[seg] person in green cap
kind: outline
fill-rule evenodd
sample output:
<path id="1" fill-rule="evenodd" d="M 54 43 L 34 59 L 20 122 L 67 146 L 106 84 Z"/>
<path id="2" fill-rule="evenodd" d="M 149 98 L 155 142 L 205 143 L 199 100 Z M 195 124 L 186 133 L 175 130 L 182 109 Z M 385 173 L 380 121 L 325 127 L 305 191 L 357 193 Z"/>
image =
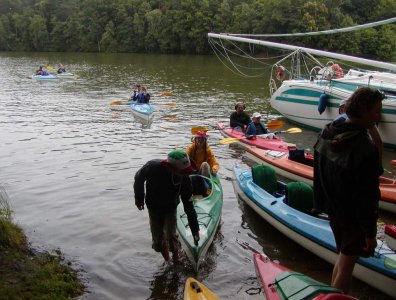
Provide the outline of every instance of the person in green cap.
<path id="1" fill-rule="evenodd" d="M 144 202 L 148 210 L 150 221 L 150 227 L 152 235 L 152 247 L 155 251 L 160 252 L 166 261 L 170 259 L 169 252 L 170 250 L 175 261 L 178 257 L 178 252 L 180 245 L 176 231 L 176 210 L 181 198 L 195 242 L 198 243 L 199 239 L 199 228 L 197 215 L 191 200 L 192 194 L 192 184 L 189 176 L 194 170 L 190 162 L 189 157 L 185 151 L 181 150 L 173 150 L 168 155 L 166 160 L 154 159 L 149 161 L 136 172 L 134 179 L 134 186 L 135 204 L 139 210 L 144 210 Z"/>

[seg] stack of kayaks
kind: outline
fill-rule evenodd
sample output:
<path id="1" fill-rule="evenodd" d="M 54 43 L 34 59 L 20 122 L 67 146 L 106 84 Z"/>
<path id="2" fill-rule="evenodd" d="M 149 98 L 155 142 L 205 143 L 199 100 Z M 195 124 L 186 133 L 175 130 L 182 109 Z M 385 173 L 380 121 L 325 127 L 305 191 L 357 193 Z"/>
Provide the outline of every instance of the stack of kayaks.
<path id="1" fill-rule="evenodd" d="M 184 292 L 184 300 L 220 300 L 220 298 L 215 295 L 211 290 L 197 280 L 191 277 L 186 280 Z"/>
<path id="2" fill-rule="evenodd" d="M 237 138 L 238 140 L 237 144 L 243 147 L 248 146 L 254 146 L 258 148 L 270 150 L 274 150 L 287 152 L 291 146 L 293 149 L 296 145 L 288 143 L 281 139 L 277 138 L 271 139 L 267 139 L 258 137 L 255 139 L 247 139 L 244 133 L 225 126 L 222 122 L 218 122 L 217 127 L 220 131 L 223 136 L 233 138 Z"/>
<path id="3" fill-rule="evenodd" d="M 300 154 L 295 159 L 291 159 L 289 153 L 282 151 L 265 150 L 249 146 L 245 148 L 247 157 L 257 163 L 272 166 L 275 170 L 277 174 L 295 181 L 301 181 L 311 186 L 313 185 L 313 156 L 311 155 L 305 154 L 303 150 L 289 150 L 290 152 L 295 151 Z M 380 178 L 380 183 L 381 199 L 379 203 L 379 207 L 384 210 L 391 212 L 396 213 L 396 181 L 382 176 Z"/>
<path id="4" fill-rule="evenodd" d="M 273 226 L 287 236 L 302 246 L 330 263 L 335 264 L 338 256 L 336 250 L 336 244 L 328 220 L 320 216 L 310 215 L 313 202 L 313 195 L 312 188 L 305 184 L 293 182 L 287 184 L 288 195 L 287 200 L 285 196 L 286 185 L 271 177 L 272 172 L 261 172 L 261 174 L 267 174 L 268 178 L 256 178 L 253 183 L 252 170 L 245 170 L 236 165 L 234 168 L 234 187 L 239 196 L 254 210 L 264 219 Z M 396 287 L 396 254 L 383 240 L 377 240 L 377 246 L 375 250 L 374 256 L 366 258 L 359 258 L 354 268 L 353 275 L 357 278 L 387 294 L 394 298 Z M 266 191 L 262 187 L 264 182 L 268 186 L 277 189 L 274 191 Z M 260 166 L 260 168 L 271 168 L 267 166 Z"/>
<path id="5" fill-rule="evenodd" d="M 182 202 L 181 201 L 177 208 L 177 229 L 182 246 L 192 264 L 193 268 L 197 271 L 205 256 L 213 240 L 220 222 L 223 200 L 223 193 L 219 178 L 216 176 L 212 176 L 209 178 L 201 176 L 206 181 L 211 191 L 207 197 L 199 198 L 193 198 L 194 206 L 198 217 L 200 240 L 196 246 L 188 223 L 187 215 L 185 214 Z M 199 176 L 201 175 L 190 175 L 193 176 Z"/>
<path id="6" fill-rule="evenodd" d="M 256 272 L 262 284 L 265 295 L 267 300 L 279 300 L 283 299 L 296 300 L 308 299 L 319 300 L 331 300 L 350 300 L 357 299 L 344 294 L 339 290 L 321 282 L 315 280 L 303 274 L 289 270 L 289 269 L 279 264 L 272 261 L 267 257 L 261 254 L 254 253 L 253 258 L 256 269 Z"/>

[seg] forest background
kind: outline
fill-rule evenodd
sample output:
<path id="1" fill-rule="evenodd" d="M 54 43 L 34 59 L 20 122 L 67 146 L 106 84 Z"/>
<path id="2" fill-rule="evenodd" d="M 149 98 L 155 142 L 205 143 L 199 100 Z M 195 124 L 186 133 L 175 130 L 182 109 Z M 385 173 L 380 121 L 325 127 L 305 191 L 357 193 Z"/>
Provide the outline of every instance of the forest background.
<path id="1" fill-rule="evenodd" d="M 0 0 L 0 51 L 103 52 L 186 54 L 212 54 L 210 46 L 207 40 L 207 32 L 258 33 L 285 33 L 319 31 L 340 28 L 382 20 L 396 16 L 396 0 L 203 0 L 25 0 Z M 396 58 L 396 24 L 390 24 L 363 30 L 322 36 L 298 37 L 278 39 L 272 38 L 271 41 L 277 41 L 319 49 L 394 62 Z"/>

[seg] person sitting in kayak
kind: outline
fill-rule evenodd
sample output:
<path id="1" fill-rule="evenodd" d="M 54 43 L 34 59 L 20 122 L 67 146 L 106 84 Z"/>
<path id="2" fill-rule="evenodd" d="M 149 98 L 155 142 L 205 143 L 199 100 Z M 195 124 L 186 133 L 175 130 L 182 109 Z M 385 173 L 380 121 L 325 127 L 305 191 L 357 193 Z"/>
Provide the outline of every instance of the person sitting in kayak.
<path id="1" fill-rule="evenodd" d="M 141 92 L 141 85 L 137 85 L 136 88 L 138 89 L 133 91 L 133 95 L 130 97 L 130 101 L 137 101 L 138 96 Z"/>
<path id="2" fill-rule="evenodd" d="M 37 75 L 44 76 L 49 75 L 46 69 L 42 66 L 41 65 L 37 71 L 36 69 L 35 75 Z"/>
<path id="3" fill-rule="evenodd" d="M 214 154 L 209 145 L 207 141 L 208 136 L 205 131 L 198 131 L 192 139 L 192 143 L 186 150 L 186 151 L 190 158 L 195 164 L 197 169 L 199 170 L 199 174 L 209 178 L 211 174 L 216 176 L 219 169 L 219 164 L 218 164 Z"/>
<path id="4" fill-rule="evenodd" d="M 57 72 L 59 74 L 67 72 L 66 71 L 65 67 L 61 64 L 59 64 Z"/>
<path id="5" fill-rule="evenodd" d="M 150 100 L 150 94 L 148 93 L 147 92 L 146 88 L 143 86 L 141 89 L 142 95 L 140 100 L 142 102 L 139 102 L 139 99 L 138 102 L 139 103 L 143 103 L 148 104 Z"/>
<path id="6" fill-rule="evenodd" d="M 198 131 L 192 139 L 192 143 L 186 150 L 191 160 L 195 165 L 197 170 L 198 170 L 198 174 L 210 178 L 211 174 L 215 176 L 217 175 L 219 168 L 219 164 L 218 164 L 214 154 L 207 142 L 208 136 L 205 131 Z M 211 191 L 205 179 L 198 176 L 193 178 L 193 194 L 196 195 L 208 196 Z"/>
<path id="7" fill-rule="evenodd" d="M 237 102 L 235 105 L 235 112 L 233 112 L 230 116 L 230 127 L 238 131 L 245 132 L 247 127 L 251 121 L 249 115 L 244 112 L 244 111 L 246 107 L 244 103 L 242 102 Z"/>
<path id="8" fill-rule="evenodd" d="M 254 114 L 253 112 L 252 119 L 253 121 L 249 124 L 245 133 L 245 136 L 249 139 L 255 139 L 257 135 L 262 135 L 263 138 L 269 138 L 267 139 L 275 138 L 275 134 L 274 133 L 270 133 L 265 124 L 261 122 L 261 115 L 259 112 L 255 112 Z"/>

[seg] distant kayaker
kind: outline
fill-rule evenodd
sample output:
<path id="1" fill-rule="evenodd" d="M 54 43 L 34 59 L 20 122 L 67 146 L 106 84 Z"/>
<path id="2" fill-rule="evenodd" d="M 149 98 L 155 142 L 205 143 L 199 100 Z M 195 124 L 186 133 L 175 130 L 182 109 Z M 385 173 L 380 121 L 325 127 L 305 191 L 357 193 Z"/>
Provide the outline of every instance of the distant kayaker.
<path id="1" fill-rule="evenodd" d="M 269 131 L 263 122 L 261 122 L 261 114 L 258 112 L 254 112 L 252 116 L 252 121 L 248 126 L 245 135 L 248 139 L 252 139 L 256 138 L 257 135 L 262 135 L 263 138 L 275 138 L 275 134 L 269 132 Z"/>
<path id="2" fill-rule="evenodd" d="M 133 92 L 133 94 L 130 98 L 131 101 L 137 101 L 137 98 L 138 96 L 141 92 L 141 85 L 136 85 L 137 91 L 136 88 Z"/>
<path id="3" fill-rule="evenodd" d="M 314 148 L 314 210 L 328 214 L 339 254 L 333 270 L 331 285 L 341 290 L 347 294 L 349 290 L 354 266 L 359 257 L 367 257 L 373 255 L 376 247 L 376 240 L 378 213 L 378 202 L 380 198 L 379 177 L 383 171 L 379 158 L 378 150 L 369 134 L 369 130 L 373 128 L 380 118 L 381 114 L 382 102 L 384 95 L 377 90 L 366 87 L 362 87 L 355 91 L 347 101 L 346 108 L 347 119 L 339 118 L 326 125 L 320 134 Z"/>
<path id="4" fill-rule="evenodd" d="M 141 94 L 142 94 L 140 98 L 139 100 L 138 98 L 138 103 L 142 103 L 148 104 L 150 100 L 150 95 L 147 91 L 145 87 L 143 86 L 141 89 Z M 139 101 L 140 99 L 140 102 Z"/>
<path id="5" fill-rule="evenodd" d="M 43 76 L 48 75 L 48 73 L 46 69 L 42 66 L 41 65 L 37 71 L 36 69 L 35 75 L 39 75 Z"/>
<path id="6" fill-rule="evenodd" d="M 238 131 L 245 132 L 247 127 L 251 121 L 249 115 L 244 112 L 244 111 L 246 107 L 244 103 L 242 102 L 237 102 L 235 105 L 235 112 L 233 112 L 230 116 L 230 127 Z"/>
<path id="7" fill-rule="evenodd" d="M 152 236 L 152 247 L 155 251 L 160 252 L 166 261 L 170 260 L 169 251 L 171 251 L 174 260 L 178 259 L 179 241 L 176 232 L 176 210 L 181 198 L 191 231 L 196 244 L 199 240 L 199 227 L 196 213 L 193 204 L 190 200 L 192 196 L 192 187 L 191 180 L 189 176 L 194 170 L 190 162 L 189 157 L 185 151 L 181 150 L 173 150 L 168 155 L 166 160 L 154 159 L 149 161 L 135 173 L 134 184 L 135 204 L 139 210 L 143 210 L 146 202 L 150 220 L 150 225 Z"/>
<path id="8" fill-rule="evenodd" d="M 59 74 L 67 72 L 66 71 L 65 67 L 61 64 L 59 64 L 57 72 Z"/>

